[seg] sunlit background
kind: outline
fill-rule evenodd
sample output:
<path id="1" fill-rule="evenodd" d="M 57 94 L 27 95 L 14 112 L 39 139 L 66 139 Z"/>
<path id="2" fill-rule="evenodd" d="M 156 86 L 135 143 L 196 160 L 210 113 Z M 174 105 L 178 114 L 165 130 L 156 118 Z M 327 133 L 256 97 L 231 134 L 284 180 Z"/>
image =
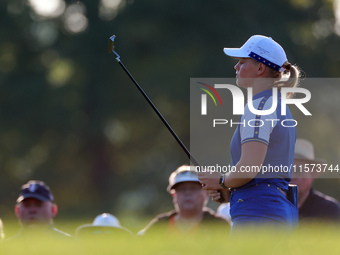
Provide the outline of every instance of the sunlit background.
<path id="1" fill-rule="evenodd" d="M 189 163 L 187 157 L 136 89 L 115 60 L 107 51 L 107 39 L 113 34 L 117 34 L 116 49 L 124 62 L 185 144 L 189 145 L 189 82 L 191 77 L 234 77 L 233 60 L 223 56 L 222 51 L 223 46 L 239 46 L 253 34 L 262 34 L 271 36 L 283 45 L 291 62 L 299 64 L 308 77 L 339 77 L 340 63 L 340 0 L 216 1 L 198 0 L 157 2 L 150 0 L 141 1 L 127 0 L 74 1 L 54 0 L 9 0 L 0 2 L 0 98 L 1 102 L 0 127 L 0 216 L 5 222 L 7 218 L 14 218 L 13 207 L 21 185 L 29 179 L 41 179 L 50 185 L 55 194 L 61 218 L 89 217 L 106 211 L 115 214 L 151 218 L 154 214 L 172 209 L 171 198 L 166 189 L 168 175 L 181 164 Z M 330 99 L 332 93 L 328 89 L 327 93 L 314 96 L 329 104 L 320 104 L 317 117 L 323 119 L 306 130 L 299 129 L 299 135 L 311 140 L 316 145 L 316 155 L 340 163 L 340 146 L 338 142 L 338 110 L 337 95 Z M 338 179 L 315 183 L 325 192 L 340 199 L 340 191 Z"/>

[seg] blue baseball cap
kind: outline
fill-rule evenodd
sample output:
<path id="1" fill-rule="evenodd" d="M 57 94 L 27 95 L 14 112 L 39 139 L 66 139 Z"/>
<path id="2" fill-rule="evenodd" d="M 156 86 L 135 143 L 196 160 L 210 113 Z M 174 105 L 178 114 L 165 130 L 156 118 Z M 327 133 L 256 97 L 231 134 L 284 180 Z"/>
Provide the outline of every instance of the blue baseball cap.
<path id="1" fill-rule="evenodd" d="M 34 180 L 30 180 L 28 183 L 24 184 L 21 188 L 21 192 L 17 200 L 17 204 L 23 201 L 24 199 L 29 198 L 34 198 L 39 200 L 43 202 L 48 201 L 49 201 L 53 202 L 54 198 L 51 192 L 49 187 L 42 181 Z"/>

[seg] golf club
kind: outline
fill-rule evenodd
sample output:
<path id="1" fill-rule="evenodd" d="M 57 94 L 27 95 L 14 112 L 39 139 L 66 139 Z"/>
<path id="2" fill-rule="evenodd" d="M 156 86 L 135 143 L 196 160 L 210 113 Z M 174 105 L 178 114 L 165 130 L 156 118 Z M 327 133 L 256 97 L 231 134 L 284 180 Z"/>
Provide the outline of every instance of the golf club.
<path id="1" fill-rule="evenodd" d="M 184 151 L 188 157 L 191 162 L 196 166 L 199 166 L 199 164 L 196 160 L 190 153 L 189 151 L 174 131 L 159 111 L 138 83 L 124 65 L 120 59 L 120 57 L 117 53 L 114 48 L 114 41 L 116 37 L 115 35 L 114 35 L 109 38 L 108 45 L 108 49 L 109 53 L 113 53 L 116 55 L 116 59 L 120 65 L 133 82 L 138 89 L 142 94 L 156 113 L 163 123 L 167 128 Z M 224 200 L 222 196 L 219 200 L 220 203 L 224 202 Z"/>
<path id="2" fill-rule="evenodd" d="M 116 55 L 116 59 L 120 65 L 124 70 L 144 97 L 145 98 L 156 113 L 163 123 L 167 128 L 184 151 L 188 157 L 191 162 L 196 166 L 199 166 L 198 162 L 195 159 L 190 153 L 189 151 L 174 131 L 159 111 L 147 95 L 134 78 L 124 65 L 120 59 L 120 57 L 114 49 L 114 41 L 116 36 L 114 35 L 109 38 L 108 45 L 108 50 L 110 53 L 114 53 Z"/>

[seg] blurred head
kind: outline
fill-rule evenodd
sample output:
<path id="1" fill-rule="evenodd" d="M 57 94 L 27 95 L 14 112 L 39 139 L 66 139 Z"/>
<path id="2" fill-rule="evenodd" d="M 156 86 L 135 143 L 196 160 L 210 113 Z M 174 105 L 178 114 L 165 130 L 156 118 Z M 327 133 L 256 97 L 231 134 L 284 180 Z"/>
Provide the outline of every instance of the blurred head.
<path id="1" fill-rule="evenodd" d="M 48 186 L 44 182 L 32 180 L 22 186 L 20 195 L 17 200 L 17 203 L 15 207 L 15 213 L 23 227 L 40 226 L 48 226 L 53 223 L 53 219 L 56 215 L 58 211 L 56 204 L 53 203 L 53 196 Z"/>
<path id="2" fill-rule="evenodd" d="M 76 236 L 82 239 L 89 238 L 95 240 L 96 237 L 101 238 L 105 237 L 124 238 L 129 238 L 133 237 L 132 233 L 126 228 L 122 227 L 118 219 L 113 215 L 108 213 L 104 213 L 97 216 L 94 220 L 92 224 L 88 224 L 82 225 L 76 229 Z"/>
<path id="3" fill-rule="evenodd" d="M 173 192 L 173 203 L 177 211 L 182 213 L 189 214 L 196 214 L 202 211 L 208 200 L 208 196 L 206 191 L 202 189 L 201 184 L 196 182 L 183 182 L 176 185 Z"/>
<path id="4" fill-rule="evenodd" d="M 1 218 L 0 221 L 0 241 L 4 239 L 3 224 Z"/>
<path id="5" fill-rule="evenodd" d="M 169 180 L 169 185 L 167 190 L 172 194 L 173 198 L 173 203 L 177 211 L 181 213 L 189 215 L 190 214 L 194 215 L 201 212 L 208 201 L 208 196 L 206 191 L 202 189 L 202 187 L 200 183 L 196 172 L 190 169 L 191 166 L 183 165 L 171 174 Z"/>
<path id="6" fill-rule="evenodd" d="M 309 141 L 305 139 L 298 138 L 296 140 L 294 158 L 294 169 L 295 169 L 292 173 L 292 178 L 291 183 L 298 185 L 299 198 L 302 199 L 308 195 L 315 177 L 316 178 L 321 174 L 316 171 L 316 166 L 325 163 L 325 160 L 315 158 L 314 148 L 313 144 Z M 313 164 L 315 169 L 312 170 Z"/>

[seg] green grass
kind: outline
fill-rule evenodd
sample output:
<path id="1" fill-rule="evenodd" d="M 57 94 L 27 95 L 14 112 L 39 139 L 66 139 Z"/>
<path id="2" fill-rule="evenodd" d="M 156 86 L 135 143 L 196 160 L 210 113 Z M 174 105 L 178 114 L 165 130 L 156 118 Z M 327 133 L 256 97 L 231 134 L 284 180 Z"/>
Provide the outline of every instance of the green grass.
<path id="1" fill-rule="evenodd" d="M 184 254 L 256 254 L 282 254 L 286 255 L 315 254 L 320 255 L 327 254 L 340 254 L 340 229 L 334 225 L 320 225 L 315 224 L 300 226 L 297 230 L 290 234 L 281 232 L 277 229 L 254 229 L 250 231 L 246 231 L 229 239 L 229 234 L 224 230 L 218 227 L 211 230 L 210 234 L 182 234 L 174 233 L 170 234 L 155 230 L 149 236 L 124 238 L 119 236 L 109 237 L 100 237 L 86 236 L 83 240 L 52 238 L 46 235 L 40 236 L 31 236 L 25 239 L 21 239 L 0 243 L 0 254 L 33 254 L 37 255 L 42 254 L 85 254 L 136 254 L 140 255 L 147 254 L 171 255 Z M 64 222 L 60 222 L 57 227 L 62 230 L 71 230 L 80 225 L 76 222 L 70 223 Z M 13 223 L 13 227 L 17 230 L 17 226 Z M 10 227 L 5 227 L 8 232 Z"/>

